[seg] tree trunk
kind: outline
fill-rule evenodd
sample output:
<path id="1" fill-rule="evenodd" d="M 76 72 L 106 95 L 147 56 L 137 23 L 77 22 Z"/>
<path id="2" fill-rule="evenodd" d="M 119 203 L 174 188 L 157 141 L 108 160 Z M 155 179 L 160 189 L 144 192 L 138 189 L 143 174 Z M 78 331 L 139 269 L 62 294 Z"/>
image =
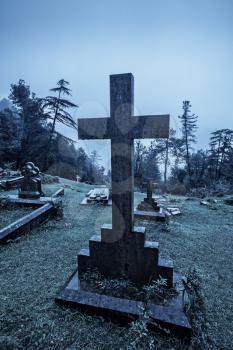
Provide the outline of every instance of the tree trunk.
<path id="1" fill-rule="evenodd" d="M 188 139 L 187 124 L 187 119 L 185 119 L 185 136 L 186 152 L 186 162 L 188 170 L 189 180 L 190 182 L 191 174 L 190 164 L 189 153 Z M 187 118 L 186 116 L 185 114 L 185 118 Z"/>
<path id="2" fill-rule="evenodd" d="M 59 111 L 59 103 L 60 101 L 61 91 L 60 89 L 59 93 L 56 107 L 53 121 L 52 128 L 50 134 L 49 140 L 48 142 L 48 146 L 45 158 L 43 169 L 43 171 L 47 170 L 49 166 L 48 161 L 51 149 L 52 139 L 55 129 L 57 117 L 58 109 Z"/>
<path id="3" fill-rule="evenodd" d="M 164 176 L 164 185 L 166 185 L 167 181 L 167 171 L 168 161 L 168 157 L 169 151 L 168 153 L 169 149 L 169 142 L 167 138 L 166 142 L 166 146 L 165 161 Z"/>

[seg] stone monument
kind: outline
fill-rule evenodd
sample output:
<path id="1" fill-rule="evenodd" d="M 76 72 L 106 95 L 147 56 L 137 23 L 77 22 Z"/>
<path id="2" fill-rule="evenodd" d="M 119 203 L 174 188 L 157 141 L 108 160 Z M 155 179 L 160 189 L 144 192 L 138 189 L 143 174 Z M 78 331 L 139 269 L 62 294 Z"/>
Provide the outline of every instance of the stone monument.
<path id="1" fill-rule="evenodd" d="M 166 221 L 168 217 L 168 214 L 163 208 L 159 207 L 157 203 L 152 196 L 153 189 L 156 188 L 157 183 L 154 183 L 150 178 L 147 182 L 143 183 L 143 187 L 146 188 L 147 192 L 147 196 L 137 207 L 134 213 L 135 219 L 143 220 L 158 221 Z"/>
<path id="2" fill-rule="evenodd" d="M 82 249 L 78 255 L 78 271 L 73 274 L 66 286 L 56 299 L 58 301 L 73 303 L 83 309 L 90 309 L 98 313 L 107 311 L 124 315 L 129 314 L 137 316 L 142 303 L 134 301 L 111 297 L 82 290 L 78 277 L 89 270 L 97 270 L 103 275 L 109 278 L 125 278 L 139 284 L 144 284 L 160 277 L 167 279 L 167 286 L 172 288 L 174 279 L 172 261 L 161 259 L 159 255 L 158 243 L 145 240 L 145 228 L 134 226 L 134 187 L 133 183 L 134 139 L 149 138 L 167 138 L 169 134 L 169 115 L 147 116 L 133 116 L 134 108 L 134 83 L 133 74 L 110 75 L 110 118 L 91 118 L 78 120 L 78 129 L 79 139 L 85 140 L 89 139 L 111 139 L 112 191 L 112 225 L 106 224 L 101 228 L 101 234 L 92 236 L 89 242 L 89 249 Z M 189 328 L 188 322 L 182 313 L 182 328 Z M 156 315 L 155 319 L 159 322 L 160 316 Z M 175 323 L 173 315 L 171 323 Z M 168 319 L 171 312 L 169 308 Z M 156 312 L 152 310 L 153 315 Z"/>
<path id="3" fill-rule="evenodd" d="M 160 211 L 160 208 L 157 203 L 152 196 L 153 190 L 154 189 L 157 187 L 157 183 L 153 182 L 154 181 L 150 179 L 143 183 L 143 188 L 146 188 L 147 193 L 147 197 L 138 205 L 138 210 L 149 211 L 153 210 L 156 211 Z"/>
<path id="4" fill-rule="evenodd" d="M 40 180 L 39 173 L 40 173 L 39 168 L 35 166 L 33 162 L 28 162 L 22 167 L 21 172 L 24 178 L 22 180 L 19 192 L 19 198 L 30 199 L 37 199 L 45 195 L 42 191 L 41 184 L 41 178 Z"/>

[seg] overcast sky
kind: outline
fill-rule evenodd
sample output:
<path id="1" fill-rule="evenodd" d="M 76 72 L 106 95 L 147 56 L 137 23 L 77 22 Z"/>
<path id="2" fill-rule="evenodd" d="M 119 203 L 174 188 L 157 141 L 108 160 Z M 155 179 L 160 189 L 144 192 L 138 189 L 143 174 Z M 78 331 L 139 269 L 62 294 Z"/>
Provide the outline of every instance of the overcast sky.
<path id="1" fill-rule="evenodd" d="M 232 110 L 233 92 L 233 0 L 67 0 L 0 0 L 0 98 L 8 96 L 10 84 L 22 78 L 38 96 L 46 96 L 59 79 L 64 78 L 70 82 L 74 101 L 80 108 L 73 112 L 74 117 L 94 117 L 109 115 L 109 74 L 132 72 L 135 78 L 135 114 L 140 115 L 162 113 L 170 113 L 173 128 L 179 128 L 177 117 L 182 111 L 182 100 L 190 100 L 192 104 L 192 111 L 199 116 L 198 147 L 206 147 L 210 132 L 220 128 L 233 128 L 233 114 Z M 106 155 L 107 146 L 98 141 L 98 151 L 102 156 Z M 66 128 L 63 132 L 77 140 L 77 135 Z M 89 151 L 97 144 L 86 141 L 85 144 Z"/>

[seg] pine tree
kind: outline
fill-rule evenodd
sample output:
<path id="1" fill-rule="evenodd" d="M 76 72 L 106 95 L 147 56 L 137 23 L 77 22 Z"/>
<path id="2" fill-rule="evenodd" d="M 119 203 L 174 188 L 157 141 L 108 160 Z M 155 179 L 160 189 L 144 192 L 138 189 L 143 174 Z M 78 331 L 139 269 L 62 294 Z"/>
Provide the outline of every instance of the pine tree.
<path id="1" fill-rule="evenodd" d="M 11 92 L 9 97 L 13 103 L 17 108 L 17 112 L 20 118 L 21 124 L 20 149 L 18 156 L 17 163 L 17 168 L 27 161 L 32 161 L 36 162 L 40 166 L 42 166 L 45 157 L 46 151 L 46 145 L 48 141 L 48 135 L 45 113 L 44 114 L 43 104 L 41 99 L 37 98 L 35 94 L 30 92 L 30 87 L 26 85 L 24 80 L 19 80 L 18 84 L 11 84 Z"/>
<path id="2" fill-rule="evenodd" d="M 196 141 L 196 137 L 195 133 L 197 129 L 197 119 L 198 117 L 194 114 L 190 114 L 190 110 L 191 106 L 190 101 L 184 101 L 183 104 L 183 115 L 178 117 L 181 119 L 182 129 L 181 127 L 183 143 L 184 144 L 183 151 L 184 157 L 186 164 L 189 177 L 190 180 L 191 178 L 191 174 L 192 174 L 191 170 L 190 157 L 190 152 L 192 149 L 192 144 L 197 142 Z"/>
<path id="3" fill-rule="evenodd" d="M 69 82 L 63 79 L 62 79 L 57 82 L 57 87 L 50 89 L 50 91 L 57 93 L 58 93 L 58 96 L 49 96 L 45 98 L 45 102 L 44 107 L 48 108 L 48 112 L 47 117 L 52 120 L 52 124 L 51 133 L 52 136 L 55 130 L 56 123 L 59 122 L 69 127 L 76 129 L 78 127 L 77 126 L 71 115 L 67 111 L 68 107 L 69 108 L 79 107 L 77 105 L 66 99 L 62 98 L 62 94 L 63 95 L 71 96 L 71 89 L 68 88 Z"/>
<path id="4" fill-rule="evenodd" d="M 225 164 L 228 162 L 230 154 L 231 154 L 233 145 L 233 130 L 227 129 L 221 129 L 211 133 L 210 142 L 210 150 L 212 161 L 215 165 L 214 166 L 214 179 L 217 180 L 222 176 L 222 170 Z"/>
<path id="5" fill-rule="evenodd" d="M 57 122 L 72 128 L 77 129 L 76 123 L 70 114 L 66 109 L 78 107 L 77 105 L 66 99 L 61 97 L 62 95 L 71 96 L 71 89 L 68 88 L 69 82 L 63 79 L 62 79 L 57 82 L 57 87 L 51 89 L 49 90 L 55 93 L 58 93 L 58 96 L 47 96 L 44 100 L 44 106 L 47 110 L 47 119 L 52 120 L 52 124 L 50 130 L 50 135 L 47 150 L 47 155 L 44 168 L 48 168 L 49 164 L 48 163 L 51 147 L 52 139 L 55 133 L 55 128 Z"/>

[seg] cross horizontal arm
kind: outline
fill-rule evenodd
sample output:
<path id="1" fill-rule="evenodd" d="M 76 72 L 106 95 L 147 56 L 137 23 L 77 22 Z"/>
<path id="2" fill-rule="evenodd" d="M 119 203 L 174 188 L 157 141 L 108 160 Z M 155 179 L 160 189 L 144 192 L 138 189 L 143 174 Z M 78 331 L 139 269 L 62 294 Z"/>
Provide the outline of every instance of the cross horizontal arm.
<path id="1" fill-rule="evenodd" d="M 79 139 L 83 140 L 92 139 L 109 139 L 110 137 L 108 130 L 109 130 L 108 126 L 110 118 L 87 118 L 83 119 L 78 119 L 78 135 Z"/>
<path id="2" fill-rule="evenodd" d="M 158 115 L 154 116 L 142 116 L 132 117 L 133 124 L 134 126 L 132 129 L 132 136 L 134 139 L 155 138 L 168 138 L 169 136 L 169 130 L 170 116 L 168 115 Z"/>
<path id="3" fill-rule="evenodd" d="M 153 138 L 169 138 L 169 122 L 170 118 L 169 115 L 157 115 L 155 116 L 144 116 L 130 117 L 130 123 L 127 117 L 123 123 L 124 125 L 120 126 L 119 120 L 117 123 L 118 128 L 115 130 L 114 124 L 112 124 L 112 118 L 90 118 L 78 119 L 78 133 L 79 139 L 85 140 L 90 139 L 111 139 L 119 130 L 116 130 L 120 127 L 123 130 L 129 130 L 132 138 L 134 139 Z"/>
<path id="4" fill-rule="evenodd" d="M 158 185 L 158 183 L 154 182 L 150 181 L 152 182 L 147 183 L 149 182 L 144 182 L 142 183 L 142 187 L 145 188 L 149 187 L 153 189 L 155 189 Z"/>

